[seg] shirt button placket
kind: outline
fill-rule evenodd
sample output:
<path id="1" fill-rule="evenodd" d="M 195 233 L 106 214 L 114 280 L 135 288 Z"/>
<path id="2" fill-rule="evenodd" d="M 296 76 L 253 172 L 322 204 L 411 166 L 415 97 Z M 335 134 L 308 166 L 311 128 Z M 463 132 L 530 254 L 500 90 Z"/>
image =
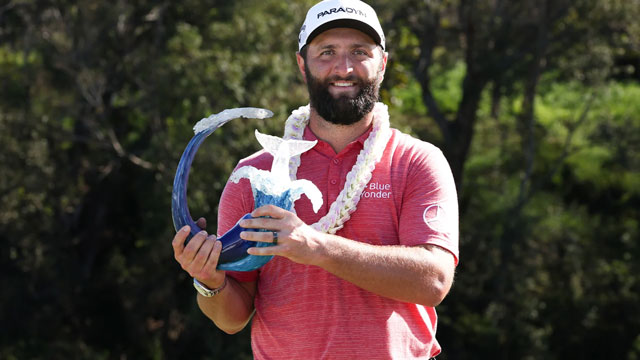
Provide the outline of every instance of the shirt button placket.
<path id="1" fill-rule="evenodd" d="M 328 194 L 330 201 L 333 202 L 337 197 L 341 189 L 338 188 L 340 181 L 339 177 L 340 175 L 340 160 L 336 158 L 331 160 L 329 168 L 328 179 L 329 184 L 328 189 L 329 189 Z"/>

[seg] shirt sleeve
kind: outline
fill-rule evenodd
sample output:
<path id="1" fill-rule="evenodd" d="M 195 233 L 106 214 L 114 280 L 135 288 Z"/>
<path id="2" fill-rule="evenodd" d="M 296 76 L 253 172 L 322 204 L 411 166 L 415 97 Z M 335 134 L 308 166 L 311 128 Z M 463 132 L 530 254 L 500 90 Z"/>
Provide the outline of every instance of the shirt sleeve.
<path id="1" fill-rule="evenodd" d="M 242 179 L 237 183 L 228 180 L 220 199 L 218 211 L 218 224 L 217 233 L 219 237 L 233 227 L 237 222 L 241 218 L 246 214 L 253 211 L 254 204 L 250 182 L 246 179 Z M 227 271 L 226 274 L 239 281 L 255 281 L 257 278 L 257 270 L 254 271 L 242 272 Z"/>
<path id="2" fill-rule="evenodd" d="M 431 146 L 422 148 L 414 154 L 408 173 L 407 181 L 401 208 L 399 232 L 400 232 L 400 243 L 409 245 L 430 244 L 437 245 L 451 252 L 454 256 L 456 265 L 458 264 L 459 250 L 458 239 L 459 235 L 458 218 L 458 202 L 455 183 L 448 162 L 440 150 Z"/>

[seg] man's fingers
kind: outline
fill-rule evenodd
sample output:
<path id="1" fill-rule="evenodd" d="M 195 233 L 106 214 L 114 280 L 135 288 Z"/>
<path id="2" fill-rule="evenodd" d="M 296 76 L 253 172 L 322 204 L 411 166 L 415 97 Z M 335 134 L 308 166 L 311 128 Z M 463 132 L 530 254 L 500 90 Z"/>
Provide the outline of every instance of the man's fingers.
<path id="1" fill-rule="evenodd" d="M 273 231 L 263 232 L 248 231 L 244 231 L 240 233 L 240 237 L 244 240 L 269 243 L 274 243 L 274 238 Z M 279 234 L 279 239 L 282 240 L 282 234 Z"/>
<path id="2" fill-rule="evenodd" d="M 281 219 L 285 217 L 287 213 L 287 211 L 281 208 L 274 205 L 266 205 L 258 208 L 254 210 L 250 215 L 255 218 L 260 217 L 264 217 L 266 216 L 277 219 Z"/>
<path id="3" fill-rule="evenodd" d="M 280 225 L 281 227 L 280 219 L 268 218 L 254 218 L 252 219 L 247 219 L 240 221 L 239 225 L 244 228 L 259 229 L 264 229 L 274 231 L 279 230 Z"/>
<path id="4" fill-rule="evenodd" d="M 174 252 L 174 254 L 176 258 L 182 254 L 183 250 L 184 250 L 183 245 L 190 231 L 190 227 L 187 225 L 185 225 L 177 232 L 172 241 L 172 245 Z"/>
<path id="5" fill-rule="evenodd" d="M 213 274 L 216 270 L 218 263 L 219 258 L 222 248 L 222 243 L 217 240 L 214 241 L 212 249 L 208 258 L 202 269 L 202 272 L 208 274 Z"/>
<path id="6" fill-rule="evenodd" d="M 196 221 L 196 224 L 200 229 L 205 230 L 206 230 L 207 222 L 205 218 L 203 216 Z"/>
<path id="7" fill-rule="evenodd" d="M 199 273 L 200 273 L 210 257 L 216 240 L 215 236 L 212 235 L 206 238 L 206 239 L 198 250 L 190 266 L 191 273 L 192 277 Z"/>
<path id="8" fill-rule="evenodd" d="M 207 235 L 206 231 L 201 231 L 194 236 L 193 236 L 186 246 L 184 248 L 182 255 L 182 259 L 181 264 L 186 265 L 190 263 L 194 260 L 195 256 L 202 245 L 206 239 Z"/>
<path id="9" fill-rule="evenodd" d="M 247 253 L 251 255 L 260 256 L 264 256 L 279 255 L 276 253 L 277 247 L 252 247 L 247 249 Z"/>
<path id="10" fill-rule="evenodd" d="M 207 232 L 203 230 L 192 237 L 190 242 L 186 245 L 184 244 L 191 231 L 190 226 L 186 225 L 177 231 L 172 241 L 172 245 L 174 252 L 174 257 L 184 270 L 190 275 L 205 284 L 216 284 L 224 280 L 224 271 L 216 269 L 222 246 L 221 242 L 217 240 L 215 235 L 208 236 Z M 206 221 L 203 217 L 197 220 L 197 226 L 202 228 L 206 227 Z"/>

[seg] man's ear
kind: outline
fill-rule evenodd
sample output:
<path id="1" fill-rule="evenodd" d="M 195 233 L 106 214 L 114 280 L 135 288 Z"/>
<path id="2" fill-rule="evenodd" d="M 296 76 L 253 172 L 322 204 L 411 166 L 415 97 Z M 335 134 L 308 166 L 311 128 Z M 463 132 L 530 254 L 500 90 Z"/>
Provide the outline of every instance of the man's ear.
<path id="1" fill-rule="evenodd" d="M 386 52 L 382 51 L 382 69 L 381 69 L 383 73 L 386 71 L 386 67 L 388 58 L 388 52 Z"/>
<path id="2" fill-rule="evenodd" d="M 306 83 L 306 78 L 305 61 L 300 52 L 297 52 L 296 54 L 296 58 L 299 70 L 303 77 L 304 82 Z"/>
<path id="3" fill-rule="evenodd" d="M 381 56 L 380 65 L 379 65 L 377 74 L 380 83 L 383 81 L 385 72 L 386 72 L 386 68 L 388 57 L 388 53 L 381 50 L 380 52 Z"/>

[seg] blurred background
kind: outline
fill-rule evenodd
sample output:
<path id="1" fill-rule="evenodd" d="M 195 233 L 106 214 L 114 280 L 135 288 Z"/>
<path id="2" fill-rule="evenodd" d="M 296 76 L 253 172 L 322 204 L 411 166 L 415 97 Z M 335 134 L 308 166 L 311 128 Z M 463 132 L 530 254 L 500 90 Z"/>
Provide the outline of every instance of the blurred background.
<path id="1" fill-rule="evenodd" d="M 189 187 L 189 203 L 193 217 L 206 216 L 214 232 L 219 195 L 236 162 L 259 148 L 253 130 L 281 136 L 288 113 L 309 101 L 295 62 L 298 30 L 312 1 L 257 0 L 113 1 L 0 0 L 0 359 L 251 359 L 249 331 L 228 337 L 198 312 L 190 277 L 174 262 L 170 242 L 174 234 L 170 212 L 170 196 L 175 168 L 198 120 L 228 108 L 251 106 L 269 108 L 277 115 L 267 120 L 236 119 L 222 127 L 204 143 L 194 161 Z M 438 338 L 445 350 L 439 359 L 640 359 L 640 0 L 384 0 L 373 1 L 388 37 L 389 64 L 381 96 L 390 107 L 392 126 L 439 146 L 448 157 L 458 185 L 461 214 L 460 262 L 453 290 L 439 308 Z"/>

